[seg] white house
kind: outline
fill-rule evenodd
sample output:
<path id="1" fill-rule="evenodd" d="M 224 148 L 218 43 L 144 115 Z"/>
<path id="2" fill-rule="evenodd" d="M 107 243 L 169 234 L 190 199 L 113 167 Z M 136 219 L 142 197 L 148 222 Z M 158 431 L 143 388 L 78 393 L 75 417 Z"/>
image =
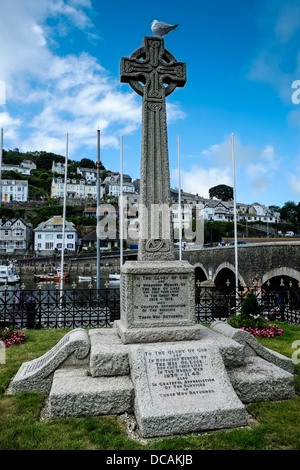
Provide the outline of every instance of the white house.
<path id="1" fill-rule="evenodd" d="M 29 169 L 31 168 L 27 168 L 16 165 L 10 164 L 2 164 L 2 171 L 4 172 L 8 171 L 12 171 L 20 173 L 23 175 L 30 175 L 31 170 Z"/>
<path id="2" fill-rule="evenodd" d="M 88 168 L 78 167 L 77 169 L 77 173 L 81 175 L 82 177 L 88 181 L 91 181 L 96 182 L 97 180 L 97 169 Z"/>
<path id="3" fill-rule="evenodd" d="M 5 179 L 1 181 L 1 198 L 2 202 L 9 202 L 14 201 L 23 202 L 27 201 L 28 197 L 28 180 L 7 180 Z"/>
<path id="4" fill-rule="evenodd" d="M 33 162 L 30 160 L 23 160 L 20 165 L 21 168 L 28 168 L 30 170 L 35 170 L 37 169 L 37 165 Z"/>
<path id="5" fill-rule="evenodd" d="M 56 173 L 64 175 L 65 171 L 65 164 L 63 163 L 53 161 L 52 163 L 52 167 L 51 169 L 52 173 Z"/>
<path id="6" fill-rule="evenodd" d="M 56 250 L 61 251 L 63 244 L 63 218 L 60 216 L 55 216 L 44 222 L 42 222 L 34 231 L 34 248 L 35 252 L 43 254 L 47 254 L 52 253 Z M 71 251 L 76 251 L 78 243 L 78 235 L 74 225 L 72 222 L 67 222 L 66 220 L 65 228 L 64 249 Z"/>
<path id="7" fill-rule="evenodd" d="M 93 181 L 87 181 L 83 178 L 79 180 L 75 179 L 67 179 L 67 189 L 66 187 L 67 197 L 79 199 L 97 199 L 97 183 Z M 51 186 L 51 197 L 56 198 L 64 196 L 64 178 L 59 177 L 57 178 L 53 178 Z M 103 197 L 103 188 L 100 187 L 100 196 Z"/>
<path id="8" fill-rule="evenodd" d="M 0 253 L 3 254 L 13 254 L 11 253 L 20 254 L 25 253 L 28 249 L 31 242 L 32 228 L 31 224 L 26 223 L 23 219 L 19 218 L 14 219 L 2 220 L 0 226 Z"/>
<path id="9" fill-rule="evenodd" d="M 110 196 L 119 197 L 121 194 L 120 175 L 111 175 L 104 179 L 103 186 L 105 187 L 105 191 L 106 195 Z M 135 193 L 135 187 L 132 182 L 128 180 L 128 179 L 124 174 L 123 176 L 123 193 Z"/>

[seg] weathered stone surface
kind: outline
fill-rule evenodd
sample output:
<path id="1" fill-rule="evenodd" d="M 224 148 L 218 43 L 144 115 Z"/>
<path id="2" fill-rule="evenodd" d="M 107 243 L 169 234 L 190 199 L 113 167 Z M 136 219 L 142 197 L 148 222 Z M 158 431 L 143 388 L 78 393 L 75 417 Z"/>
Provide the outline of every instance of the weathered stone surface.
<path id="1" fill-rule="evenodd" d="M 135 261 L 137 262 L 126 262 L 121 271 L 121 320 L 114 323 L 123 343 L 143 342 L 193 340 L 199 338 L 199 333 L 194 322 L 194 278 L 193 269 L 188 263 L 177 261 L 159 262 L 155 261 L 149 262 Z"/>
<path id="2" fill-rule="evenodd" d="M 145 437 L 150 437 L 185 433 L 211 429 L 228 428 L 247 425 L 248 421 L 247 413 L 243 405 L 237 396 L 230 382 L 221 357 L 217 347 L 210 342 L 204 340 L 193 342 L 171 343 L 148 345 L 133 345 L 130 352 L 131 374 L 135 389 L 135 413 L 141 434 Z"/>
<path id="3" fill-rule="evenodd" d="M 211 329 L 216 332 L 226 336 L 236 341 L 244 346 L 245 355 L 248 356 L 256 355 L 277 366 L 287 371 L 288 372 L 293 373 L 294 369 L 294 365 L 291 359 L 265 347 L 259 343 L 255 337 L 248 332 L 240 329 L 234 328 L 230 325 L 224 322 L 215 322 L 211 324 Z"/>
<path id="4" fill-rule="evenodd" d="M 198 325 L 200 332 L 200 340 L 206 340 L 211 342 L 215 344 L 218 348 L 223 360 L 226 367 L 233 367 L 240 366 L 244 364 L 245 356 L 244 346 L 238 342 L 224 335 L 217 333 L 206 327 L 202 325 Z"/>
<path id="5" fill-rule="evenodd" d="M 121 321 L 115 321 L 114 326 L 119 336 L 124 344 L 147 343 L 161 342 L 170 341 L 182 341 L 195 340 L 199 339 L 199 328 L 196 326 L 166 327 L 154 328 L 125 328 Z"/>
<path id="6" fill-rule="evenodd" d="M 132 411 L 133 395 L 133 387 L 129 376 L 117 377 L 92 377 L 87 375 L 87 371 L 82 369 L 59 369 L 54 375 L 52 387 L 49 395 L 48 412 L 49 417 L 57 417 L 66 416 L 79 417 L 89 415 L 121 414 Z"/>
<path id="7" fill-rule="evenodd" d="M 237 394 L 243 403 L 276 400 L 283 400 L 291 398 L 295 395 L 295 391 L 294 378 L 292 374 L 273 364 L 268 362 L 260 357 L 252 356 L 246 359 L 244 366 L 231 369 L 228 369 L 228 374 L 231 382 Z"/>
<path id="8" fill-rule="evenodd" d="M 141 158 L 139 222 L 140 226 L 138 260 L 173 260 L 173 236 L 171 227 L 169 158 L 168 153 L 166 109 L 165 98 L 174 91 L 176 87 L 183 87 L 186 82 L 186 64 L 176 61 L 174 56 L 164 49 L 164 40 L 156 37 L 145 37 L 143 46 L 136 51 L 128 58 L 121 58 L 121 82 L 129 83 L 134 90 L 143 97 L 142 116 L 142 135 Z"/>
<path id="9" fill-rule="evenodd" d="M 52 349 L 42 356 L 29 362 L 24 362 L 18 372 L 9 386 L 8 393 L 13 393 L 23 391 L 40 391 L 49 393 L 52 381 L 53 372 L 68 360 L 70 364 L 75 365 L 79 367 L 88 364 L 90 348 L 89 337 L 85 329 L 78 328 L 65 335 Z"/>
<path id="10" fill-rule="evenodd" d="M 194 271 L 190 263 L 177 261 L 169 262 L 147 262 L 133 261 L 125 263 L 121 270 L 121 318 L 124 325 L 128 328 L 147 328 L 171 326 L 189 326 L 194 324 L 194 305 L 195 301 L 194 278 Z"/>
<path id="11" fill-rule="evenodd" d="M 89 332 L 91 344 L 90 363 L 90 371 L 93 377 L 110 376 L 128 375 L 130 372 L 129 366 L 128 347 L 124 345 L 114 329 L 96 329 Z"/>

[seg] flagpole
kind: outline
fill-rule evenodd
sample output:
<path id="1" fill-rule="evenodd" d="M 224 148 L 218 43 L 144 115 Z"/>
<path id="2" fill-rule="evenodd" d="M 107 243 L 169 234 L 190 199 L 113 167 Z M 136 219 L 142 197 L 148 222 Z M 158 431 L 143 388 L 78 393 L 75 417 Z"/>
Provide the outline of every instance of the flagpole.
<path id="1" fill-rule="evenodd" d="M 180 138 L 179 135 L 177 139 L 178 149 L 178 175 L 179 193 L 178 205 L 179 223 L 179 256 L 180 262 L 182 259 L 182 222 L 181 203 L 181 175 L 180 156 Z"/>
<path id="2" fill-rule="evenodd" d="M 235 282 L 236 292 L 238 296 L 238 258 L 237 237 L 237 221 L 236 200 L 236 179 L 235 160 L 235 156 L 234 139 L 234 135 L 232 132 L 231 139 L 232 155 L 233 177 L 233 188 L 234 210 L 234 237 L 235 259 Z"/>
<path id="3" fill-rule="evenodd" d="M 120 199 L 119 210 L 120 228 L 119 226 L 120 232 L 120 267 L 122 267 L 123 263 L 123 136 L 121 136 L 120 141 Z"/>
<path id="4" fill-rule="evenodd" d="M 67 181 L 68 159 L 68 139 L 69 135 L 67 133 L 66 140 L 66 148 L 65 163 L 64 184 L 64 192 L 63 213 L 63 222 L 62 241 L 61 262 L 60 284 L 61 294 L 62 294 L 63 283 L 64 267 L 64 262 L 65 240 L 65 233 L 66 217 L 66 213 L 67 191 Z"/>
<path id="5" fill-rule="evenodd" d="M 97 170 L 97 228 L 96 232 L 97 240 L 97 284 L 98 294 L 101 284 L 101 254 L 100 249 L 101 251 L 100 224 L 100 214 L 101 192 L 101 187 L 100 182 L 101 184 L 100 169 L 100 131 L 98 128 L 97 133 L 97 166 L 96 164 Z"/>
<path id="6" fill-rule="evenodd" d="M 2 197 L 2 169 L 3 151 L 3 128 L 1 128 L 0 145 L 0 219 L 1 217 Z"/>

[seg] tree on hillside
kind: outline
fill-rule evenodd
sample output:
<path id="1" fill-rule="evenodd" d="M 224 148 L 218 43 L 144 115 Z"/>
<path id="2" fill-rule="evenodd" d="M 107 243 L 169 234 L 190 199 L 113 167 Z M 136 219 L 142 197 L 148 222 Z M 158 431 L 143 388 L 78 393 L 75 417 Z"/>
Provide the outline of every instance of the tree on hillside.
<path id="1" fill-rule="evenodd" d="M 209 197 L 211 198 L 215 197 L 223 201 L 228 201 L 233 199 L 233 188 L 229 186 L 223 184 L 215 186 L 209 189 Z"/>

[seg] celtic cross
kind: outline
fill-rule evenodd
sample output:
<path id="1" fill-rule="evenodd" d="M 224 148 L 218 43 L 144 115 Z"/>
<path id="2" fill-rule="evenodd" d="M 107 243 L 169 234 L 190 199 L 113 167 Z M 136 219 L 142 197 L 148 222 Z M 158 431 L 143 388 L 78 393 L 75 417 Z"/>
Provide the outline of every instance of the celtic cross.
<path id="1" fill-rule="evenodd" d="M 183 87 L 186 82 L 186 67 L 184 63 L 176 61 L 174 56 L 164 49 L 164 39 L 153 37 L 144 37 L 144 46 L 135 51 L 130 58 L 121 58 L 121 82 L 129 83 L 133 90 L 143 97 L 142 118 L 142 135 L 139 218 L 140 225 L 138 260 L 174 260 L 173 249 L 173 237 L 171 225 L 171 217 L 170 182 L 165 98 L 173 92 L 176 87 Z"/>

